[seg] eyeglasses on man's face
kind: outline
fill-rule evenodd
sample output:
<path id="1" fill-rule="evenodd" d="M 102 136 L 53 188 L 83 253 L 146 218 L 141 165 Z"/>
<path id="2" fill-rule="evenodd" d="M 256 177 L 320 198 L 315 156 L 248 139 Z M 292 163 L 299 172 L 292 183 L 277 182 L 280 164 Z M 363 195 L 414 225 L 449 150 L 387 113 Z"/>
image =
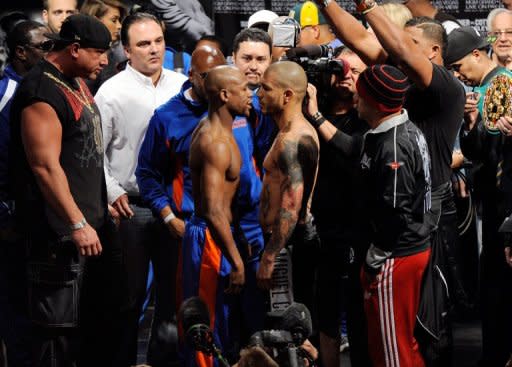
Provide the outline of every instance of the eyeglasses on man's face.
<path id="1" fill-rule="evenodd" d="M 512 28 L 508 28 L 506 29 L 496 30 L 488 32 L 488 41 L 492 43 L 496 41 L 498 39 L 503 36 L 507 38 L 512 38 Z"/>
<path id="2" fill-rule="evenodd" d="M 50 52 L 54 45 L 53 41 L 49 40 L 44 41 L 39 43 L 30 43 L 23 45 L 26 47 L 28 47 L 40 50 L 44 52 Z"/>

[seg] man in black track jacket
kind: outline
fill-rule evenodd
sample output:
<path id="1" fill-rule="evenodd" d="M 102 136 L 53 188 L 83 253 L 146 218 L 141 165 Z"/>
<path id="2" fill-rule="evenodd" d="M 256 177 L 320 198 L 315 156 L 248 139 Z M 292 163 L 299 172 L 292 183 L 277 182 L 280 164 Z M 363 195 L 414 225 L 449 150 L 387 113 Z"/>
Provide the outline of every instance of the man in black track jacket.
<path id="1" fill-rule="evenodd" d="M 422 276 L 428 262 L 430 253 L 430 228 L 425 219 L 425 213 L 430 209 L 430 160 L 426 141 L 421 131 L 410 121 L 406 110 L 401 108 L 408 86 L 407 77 L 398 69 L 388 65 L 374 65 L 363 72 L 357 83 L 359 117 L 367 122 L 371 128 L 365 136 L 361 164 L 370 223 L 373 229 L 372 242 L 367 254 L 362 273 L 366 315 L 368 322 L 368 341 L 370 356 L 375 367 L 393 365 L 421 367 L 425 365 L 413 334 L 416 315 L 419 303 Z"/>

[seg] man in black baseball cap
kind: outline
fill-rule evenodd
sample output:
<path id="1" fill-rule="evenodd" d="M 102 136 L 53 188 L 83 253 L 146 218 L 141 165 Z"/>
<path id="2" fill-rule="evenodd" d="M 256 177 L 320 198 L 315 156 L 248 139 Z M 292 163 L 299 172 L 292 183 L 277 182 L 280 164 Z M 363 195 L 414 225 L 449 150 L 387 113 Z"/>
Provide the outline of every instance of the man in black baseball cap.
<path id="1" fill-rule="evenodd" d="M 466 26 L 453 30 L 448 37 L 448 45 L 445 57 L 445 64 L 454 71 L 456 77 L 468 85 L 479 85 L 490 70 L 497 66 L 493 62 L 487 55 L 487 50 L 490 44 L 482 37 L 470 26 Z"/>
<path id="2" fill-rule="evenodd" d="M 111 41 L 111 35 L 106 26 L 100 21 L 94 17 L 82 14 L 76 14 L 68 17 L 63 23 L 59 33 L 47 33 L 44 35 L 54 42 L 53 48 L 48 57 L 49 60 L 54 53 L 64 53 L 71 57 L 58 58 L 64 62 L 62 66 L 67 69 L 63 74 L 70 73 L 69 77 L 79 77 L 94 80 L 108 63 L 106 52 L 110 47 Z"/>
<path id="3" fill-rule="evenodd" d="M 47 35 L 55 42 L 54 47 L 21 81 L 11 104 L 11 137 L 13 149 L 8 153 L 14 198 L 17 204 L 16 223 L 23 231 L 27 254 L 25 267 L 29 273 L 29 304 L 32 340 L 29 346 L 35 366 L 70 366 L 80 359 L 79 365 L 90 366 L 82 360 L 90 358 L 105 366 L 115 366 L 115 352 L 109 343 L 119 338 L 117 315 L 120 259 L 116 264 L 112 225 L 109 221 L 103 162 L 104 154 L 100 114 L 83 78 L 94 79 L 108 62 L 107 53 L 110 42 L 110 33 L 100 21 L 85 15 L 71 15 L 63 24 L 59 33 Z"/>
<path id="4" fill-rule="evenodd" d="M 45 34 L 45 36 L 55 41 L 56 47 L 58 48 L 69 45 L 73 43 L 77 43 L 83 48 L 93 48 L 101 50 L 106 50 L 110 48 L 111 41 L 111 37 L 110 33 L 104 24 L 94 17 L 83 14 L 76 14 L 68 17 L 63 23 L 59 33 L 51 33 Z"/>
<path id="5" fill-rule="evenodd" d="M 480 307 L 482 318 L 482 366 L 504 366 L 509 356 L 512 336 L 510 324 L 503 321 L 508 319 L 511 302 L 508 296 L 511 292 L 512 272 L 507 265 L 508 257 L 503 256 L 504 239 L 498 229 L 505 216 L 509 215 L 512 202 L 512 192 L 510 170 L 512 151 L 505 138 L 512 130 L 512 120 L 508 114 L 512 81 L 512 73 L 503 67 L 499 66 L 489 58 L 487 51 L 488 43 L 470 27 L 462 27 L 450 32 L 446 57 L 447 63 L 457 77 L 466 84 L 473 86 L 473 91 L 467 94 L 464 119 L 466 133 L 461 139 L 462 154 L 472 161 L 483 163 L 474 186 L 481 194 L 482 212 L 482 224 L 485 229 L 483 235 L 480 274 L 481 284 Z"/>

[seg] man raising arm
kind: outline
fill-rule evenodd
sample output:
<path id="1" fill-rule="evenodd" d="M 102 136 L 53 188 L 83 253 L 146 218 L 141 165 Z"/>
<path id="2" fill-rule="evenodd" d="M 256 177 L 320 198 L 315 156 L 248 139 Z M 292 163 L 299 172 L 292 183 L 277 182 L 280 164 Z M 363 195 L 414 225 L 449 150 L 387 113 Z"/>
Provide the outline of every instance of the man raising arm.
<path id="1" fill-rule="evenodd" d="M 413 83 L 406 97 L 404 107 L 408 110 L 410 118 L 421 130 L 427 142 L 431 158 L 432 196 L 432 207 L 429 214 L 429 220 L 433 230 L 440 229 L 433 233 L 433 246 L 443 246 L 449 258 L 444 269 L 449 285 L 457 296 L 452 298 L 459 308 L 471 307 L 460 279 L 455 251 L 455 243 L 457 239 L 456 218 L 450 177 L 452 172 L 451 168 L 453 147 L 464 115 L 464 90 L 452 74 L 443 66 L 447 40 L 447 35 L 441 23 L 426 17 L 415 18 L 406 23 L 405 28 L 401 29 L 391 22 L 373 0 L 357 3 L 358 9 L 365 17 L 390 60 L 402 70 Z M 336 23 L 336 29 L 353 42 L 358 41 L 349 31 L 348 25 L 342 24 L 336 17 L 339 13 L 344 19 L 350 16 L 332 1 L 322 9 Z M 368 40 L 357 44 L 356 51 L 370 59 L 369 49 L 364 47 Z"/>

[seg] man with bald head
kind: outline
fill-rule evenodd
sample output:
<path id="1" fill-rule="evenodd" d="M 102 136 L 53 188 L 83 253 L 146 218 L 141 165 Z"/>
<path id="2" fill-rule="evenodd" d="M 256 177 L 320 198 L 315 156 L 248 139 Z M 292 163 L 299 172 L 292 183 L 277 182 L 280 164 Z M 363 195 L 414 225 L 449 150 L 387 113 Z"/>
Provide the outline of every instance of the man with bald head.
<path id="1" fill-rule="evenodd" d="M 182 249 L 183 267 L 183 299 L 199 295 L 208 307 L 215 343 L 228 358 L 236 358 L 237 352 L 235 344 L 239 339 L 236 330 L 239 324 L 236 312 L 232 312 L 239 303 L 239 295 L 245 283 L 245 264 L 247 249 L 235 234 L 236 217 L 235 208 L 237 200 L 235 196 L 239 185 L 242 158 L 233 134 L 233 122 L 236 115 L 248 115 L 250 111 L 252 93 L 244 76 L 238 69 L 230 66 L 220 66 L 211 70 L 206 78 L 205 87 L 209 105 L 207 116 L 195 130 L 192 137 L 189 161 L 195 212 L 186 225 Z M 193 352 L 188 350 L 185 354 L 185 366 L 213 366 L 213 360 L 199 352 L 193 359 Z"/>
<path id="2" fill-rule="evenodd" d="M 318 239 L 313 226 L 310 212 L 311 200 L 317 174 L 319 155 L 319 140 L 315 130 L 302 115 L 302 103 L 307 87 L 307 78 L 302 68 L 296 63 L 286 61 L 272 64 L 264 74 L 258 95 L 260 99 L 263 112 L 271 115 L 278 127 L 279 131 L 270 150 L 265 158 L 263 166 L 265 171 L 260 209 L 260 222 L 264 232 L 269 239 L 265 246 L 257 276 L 258 285 L 264 289 L 270 289 L 272 285 L 272 275 L 276 257 L 285 246 L 293 244 L 292 259 L 294 300 L 311 308 L 313 301 L 313 285 L 308 268 L 313 268 L 311 253 L 305 250 L 309 245 L 318 245 Z M 308 246 L 304 246 L 307 240 Z"/>
<path id="3" fill-rule="evenodd" d="M 170 271 L 170 284 L 174 285 L 178 249 L 185 230 L 185 221 L 189 219 L 194 209 L 192 197 L 192 186 L 188 161 L 191 137 L 192 133 L 206 113 L 207 109 L 207 99 L 204 87 L 204 79 L 211 68 L 226 64 L 224 56 L 219 50 L 206 46 L 195 50 L 192 56 L 188 80 L 183 84 L 179 93 L 155 110 L 151 119 L 139 153 L 138 163 L 135 173 L 142 201 L 146 203 L 154 215 L 158 216 L 173 237 L 177 239 L 172 246 L 172 256 L 168 256 L 162 259 L 167 265 Z M 152 365 L 162 365 L 168 356 L 162 353 L 158 343 L 151 343 L 148 352 Z M 174 292 L 170 288 L 167 293 L 170 297 Z M 146 283 L 141 283 L 142 291 Z M 170 318 L 174 312 L 168 312 Z M 172 304 L 176 303 L 173 298 Z"/>
<path id="4" fill-rule="evenodd" d="M 180 94 L 156 110 L 143 142 L 136 174 L 141 195 L 150 205 L 153 211 L 161 213 L 162 218 L 175 215 L 179 219 L 188 219 L 193 211 L 192 188 L 188 159 L 192 132 L 202 118 L 207 116 L 208 104 L 204 83 L 207 74 L 213 67 L 225 64 L 224 56 L 217 49 L 207 46 L 199 46 L 192 55 L 192 65 L 188 81 L 184 84 Z M 265 140 L 260 137 L 269 128 L 267 120 L 259 119 L 256 127 L 254 119 L 241 115 L 234 118 L 233 134 L 240 150 L 242 162 L 239 189 L 237 195 L 239 227 L 243 232 L 251 252 L 247 264 L 247 285 L 242 292 L 242 303 L 245 310 L 243 324 L 249 334 L 262 329 L 265 311 L 264 304 L 266 293 L 256 288 L 255 275 L 263 245 L 262 231 L 258 219 L 259 199 L 262 183 L 254 163 L 258 143 Z M 183 279 L 178 279 L 179 285 Z"/>

